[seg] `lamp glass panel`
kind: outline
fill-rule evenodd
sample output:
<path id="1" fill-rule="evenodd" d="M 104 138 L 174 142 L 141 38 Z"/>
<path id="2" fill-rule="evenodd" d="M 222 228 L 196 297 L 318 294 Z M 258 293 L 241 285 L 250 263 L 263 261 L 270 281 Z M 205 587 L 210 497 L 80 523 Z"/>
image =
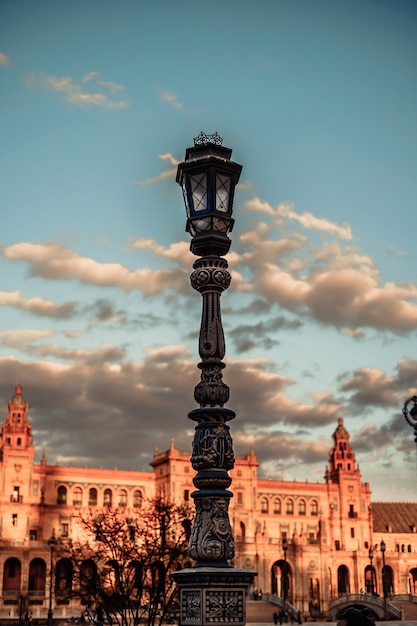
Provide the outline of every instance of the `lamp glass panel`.
<path id="1" fill-rule="evenodd" d="M 198 212 L 207 211 L 208 207 L 207 180 L 207 174 L 203 173 L 190 176 L 190 182 L 191 192 L 193 200 L 193 212 Z"/>
<path id="2" fill-rule="evenodd" d="M 224 219 L 216 217 L 214 217 L 213 220 L 213 228 L 214 230 L 222 232 L 227 233 L 230 227 L 230 219 Z"/>
<path id="3" fill-rule="evenodd" d="M 194 236 L 202 232 L 212 229 L 212 221 L 211 216 L 207 216 L 206 218 L 202 217 L 198 219 L 191 219 L 189 222 L 191 235 Z"/>
<path id="4" fill-rule="evenodd" d="M 220 174 L 216 174 L 216 211 L 226 212 L 228 211 L 229 205 L 230 189 L 231 181 L 230 177 Z"/>

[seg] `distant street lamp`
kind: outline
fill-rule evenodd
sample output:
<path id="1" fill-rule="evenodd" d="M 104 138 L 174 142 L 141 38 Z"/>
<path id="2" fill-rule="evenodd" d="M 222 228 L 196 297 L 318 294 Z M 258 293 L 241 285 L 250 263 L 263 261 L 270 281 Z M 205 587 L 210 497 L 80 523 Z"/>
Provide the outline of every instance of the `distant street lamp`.
<path id="1" fill-rule="evenodd" d="M 49 606 L 47 620 L 47 626 L 52 626 L 53 622 L 52 598 L 53 596 L 53 559 L 54 549 L 57 543 L 55 536 L 55 532 L 53 528 L 52 535 L 48 541 L 48 545 L 50 549 L 50 569 L 49 592 Z"/>
<path id="2" fill-rule="evenodd" d="M 406 401 L 402 410 L 404 416 L 407 422 L 414 430 L 414 439 L 417 445 L 417 396 L 414 395 Z M 413 405 L 410 410 L 408 407 L 411 402 Z"/>
<path id="3" fill-rule="evenodd" d="M 370 562 L 371 580 L 371 594 L 374 595 L 374 577 L 373 562 L 374 552 L 372 548 L 373 547 L 370 547 L 368 553 Z"/>
<path id="4" fill-rule="evenodd" d="M 193 480 L 196 490 L 191 495 L 194 500 L 196 512 L 189 542 L 189 555 L 196 561 L 195 565 L 172 574 L 180 589 L 180 624 L 200 626 L 218 622 L 230 622 L 237 626 L 245 624 L 245 598 L 247 590 L 257 573 L 232 567 L 231 563 L 235 554 L 235 545 L 229 518 L 229 503 L 234 494 L 228 489 L 232 481 L 228 473 L 234 466 L 233 442 L 227 422 L 235 418 L 235 412 L 223 406 L 229 400 L 229 387 L 221 380 L 224 367 L 225 344 L 220 307 L 220 294 L 229 287 L 231 276 L 227 270 L 228 264 L 224 257 L 232 244 L 227 234 L 233 229 L 234 220 L 232 216 L 234 193 L 243 166 L 230 160 L 232 150 L 222 146 L 222 140 L 217 133 L 210 135 L 201 133 L 194 141 L 194 146 L 186 149 L 184 162 L 179 163 L 176 180 L 182 187 L 187 217 L 186 229 L 192 237 L 189 250 L 198 257 L 193 266 L 190 285 L 202 295 L 203 302 L 199 341 L 201 379 L 194 390 L 194 397 L 199 407 L 189 412 L 188 417 L 196 423 L 191 462 L 196 474 Z"/>
<path id="5" fill-rule="evenodd" d="M 380 544 L 380 548 L 382 556 L 382 565 L 383 563 L 382 572 L 382 584 L 383 588 L 384 606 L 384 620 L 387 620 L 388 611 L 387 608 L 387 588 L 385 559 L 386 543 L 382 540 Z"/>

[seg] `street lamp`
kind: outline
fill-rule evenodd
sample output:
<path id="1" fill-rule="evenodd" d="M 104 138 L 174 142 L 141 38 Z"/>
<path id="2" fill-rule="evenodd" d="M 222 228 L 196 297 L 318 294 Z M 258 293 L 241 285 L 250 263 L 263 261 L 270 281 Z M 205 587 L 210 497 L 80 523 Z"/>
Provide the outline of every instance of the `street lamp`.
<path id="1" fill-rule="evenodd" d="M 384 541 L 382 540 L 380 544 L 380 548 L 382 556 L 382 565 L 383 563 L 382 572 L 382 584 L 383 588 L 384 606 L 384 619 L 387 620 L 387 613 L 388 615 L 387 606 L 387 595 L 386 574 L 385 557 L 386 545 Z"/>
<path id="2" fill-rule="evenodd" d="M 404 416 L 407 422 L 410 426 L 414 428 L 414 439 L 417 445 L 417 396 L 414 395 L 406 401 L 402 410 Z M 413 402 L 413 406 L 409 410 L 408 405 Z"/>
<path id="3" fill-rule="evenodd" d="M 287 562 L 287 558 L 288 542 L 286 537 L 283 537 L 282 542 L 282 547 L 284 554 L 284 561 L 283 584 L 283 597 L 284 609 L 286 606 L 286 604 L 288 592 L 288 579 Z"/>
<path id="4" fill-rule="evenodd" d="M 233 445 L 228 422 L 235 418 L 235 412 L 224 407 L 229 398 L 229 387 L 221 380 L 224 367 L 225 344 L 220 307 L 220 294 L 229 287 L 231 276 L 227 270 L 228 264 L 224 257 L 232 244 L 227 234 L 232 230 L 234 222 L 232 215 L 234 191 L 243 167 L 230 159 L 232 150 L 222 146 L 222 140 L 217 133 L 210 135 L 202 133 L 194 140 L 194 146 L 187 149 L 184 162 L 179 164 L 176 181 L 182 186 L 187 218 L 186 229 L 192 237 L 190 251 L 197 256 L 190 279 L 192 287 L 202 295 L 203 302 L 199 341 L 201 379 L 194 389 L 194 397 L 199 407 L 189 412 L 188 417 L 196 422 L 191 461 L 193 469 L 197 472 L 192 482 L 197 489 L 191 495 L 194 500 L 196 512 L 189 542 L 189 554 L 196 564 L 192 567 L 172 574 L 180 589 L 180 623 L 197 626 L 214 622 L 232 622 L 237 625 L 245 623 L 245 594 L 257 573 L 231 567 L 235 549 L 228 509 L 233 493 L 228 489 L 232 481 L 228 473 L 234 466 Z"/>
<path id="5" fill-rule="evenodd" d="M 52 535 L 48 541 L 48 545 L 50 549 L 50 569 L 49 592 L 49 606 L 47 620 L 47 626 L 52 626 L 53 622 L 52 598 L 53 594 L 53 557 L 54 549 L 57 543 L 55 536 L 55 532 L 53 528 Z"/>
<path id="6" fill-rule="evenodd" d="M 374 552 L 372 548 L 373 547 L 370 547 L 368 553 L 370 562 L 371 580 L 371 594 L 374 595 L 374 579 L 373 562 Z"/>

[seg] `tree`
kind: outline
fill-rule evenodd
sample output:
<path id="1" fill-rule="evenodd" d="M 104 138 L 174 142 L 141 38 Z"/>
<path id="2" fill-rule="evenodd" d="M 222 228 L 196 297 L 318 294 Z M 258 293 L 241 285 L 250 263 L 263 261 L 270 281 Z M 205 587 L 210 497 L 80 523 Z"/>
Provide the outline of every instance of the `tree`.
<path id="1" fill-rule="evenodd" d="M 74 595 L 78 596 L 83 604 L 95 610 L 99 622 L 105 615 L 109 623 L 116 623 L 120 626 L 135 626 L 141 620 L 149 626 L 160 623 L 176 610 L 175 584 L 168 574 L 183 567 L 187 559 L 188 538 L 191 530 L 191 512 L 189 506 L 173 504 L 162 498 L 155 498 L 143 504 L 140 510 L 115 509 L 108 507 L 79 513 L 77 517 L 78 530 L 77 539 L 71 540 L 66 551 L 73 564 L 74 576 Z"/>

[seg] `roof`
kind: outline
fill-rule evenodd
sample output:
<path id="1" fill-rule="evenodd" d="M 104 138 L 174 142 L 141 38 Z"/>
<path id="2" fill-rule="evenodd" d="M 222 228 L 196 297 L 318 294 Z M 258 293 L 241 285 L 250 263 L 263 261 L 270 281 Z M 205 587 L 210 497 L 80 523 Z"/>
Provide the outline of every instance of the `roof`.
<path id="1" fill-rule="evenodd" d="M 413 533 L 413 527 L 417 529 L 417 503 L 391 502 L 393 503 L 383 502 L 372 502 L 373 522 L 373 528 L 374 532 Z"/>

